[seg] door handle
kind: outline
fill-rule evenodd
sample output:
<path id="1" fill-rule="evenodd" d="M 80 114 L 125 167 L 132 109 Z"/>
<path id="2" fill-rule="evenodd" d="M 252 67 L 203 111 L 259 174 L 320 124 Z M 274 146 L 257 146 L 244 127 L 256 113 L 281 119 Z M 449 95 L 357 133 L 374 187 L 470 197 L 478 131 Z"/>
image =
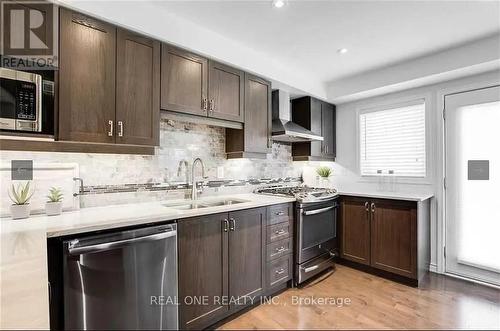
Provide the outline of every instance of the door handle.
<path id="1" fill-rule="evenodd" d="M 229 223 L 227 219 L 224 219 L 223 222 L 223 230 L 224 232 L 228 232 L 229 227 Z"/>
<path id="2" fill-rule="evenodd" d="M 113 135 L 113 121 L 111 120 L 108 121 L 109 127 L 108 136 L 112 137 Z"/>
<path id="3" fill-rule="evenodd" d="M 119 137 L 123 137 L 123 130 L 124 126 L 122 121 L 118 121 L 118 135 Z"/>
<path id="4" fill-rule="evenodd" d="M 229 221 L 229 230 L 234 232 L 235 230 L 235 228 L 236 222 L 234 218 L 230 218 Z"/>
<path id="5" fill-rule="evenodd" d="M 371 212 L 374 213 L 375 211 L 375 206 L 376 208 L 375 203 L 372 202 L 371 205 Z"/>
<path id="6" fill-rule="evenodd" d="M 364 204 L 366 212 L 369 212 L 369 202 L 365 202 L 365 204 Z"/>

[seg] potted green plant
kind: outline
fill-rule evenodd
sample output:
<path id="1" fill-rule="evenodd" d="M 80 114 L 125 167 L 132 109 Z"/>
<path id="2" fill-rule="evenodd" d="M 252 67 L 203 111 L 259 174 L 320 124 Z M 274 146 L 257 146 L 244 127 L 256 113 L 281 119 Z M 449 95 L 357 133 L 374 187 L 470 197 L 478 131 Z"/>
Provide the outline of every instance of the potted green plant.
<path id="1" fill-rule="evenodd" d="M 9 197 L 13 203 L 10 208 L 11 214 L 13 219 L 21 219 L 28 218 L 30 214 L 30 207 L 29 202 L 34 192 L 30 187 L 30 180 L 25 183 L 19 183 L 16 188 L 13 183 L 8 193 Z"/>
<path id="2" fill-rule="evenodd" d="M 322 185 L 328 186 L 329 182 L 329 178 L 332 174 L 333 172 L 331 168 L 326 166 L 321 166 L 316 169 L 316 172 L 319 177 L 322 181 Z"/>
<path id="3" fill-rule="evenodd" d="M 47 195 L 48 200 L 46 203 L 46 213 L 48 216 L 52 216 L 59 215 L 62 213 L 62 205 L 63 195 L 60 188 L 52 187 L 49 191 L 49 195 Z"/>

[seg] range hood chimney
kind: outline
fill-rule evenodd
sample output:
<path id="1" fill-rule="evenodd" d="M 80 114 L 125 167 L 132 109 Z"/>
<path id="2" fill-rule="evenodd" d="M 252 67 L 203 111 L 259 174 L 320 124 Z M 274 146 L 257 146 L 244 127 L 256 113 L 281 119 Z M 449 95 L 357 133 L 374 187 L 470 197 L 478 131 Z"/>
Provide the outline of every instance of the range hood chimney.
<path id="1" fill-rule="evenodd" d="M 274 90 L 272 93 L 272 140 L 283 142 L 296 142 L 319 141 L 323 141 L 323 137 L 318 135 L 291 121 L 290 97 L 288 92 L 281 90 Z"/>

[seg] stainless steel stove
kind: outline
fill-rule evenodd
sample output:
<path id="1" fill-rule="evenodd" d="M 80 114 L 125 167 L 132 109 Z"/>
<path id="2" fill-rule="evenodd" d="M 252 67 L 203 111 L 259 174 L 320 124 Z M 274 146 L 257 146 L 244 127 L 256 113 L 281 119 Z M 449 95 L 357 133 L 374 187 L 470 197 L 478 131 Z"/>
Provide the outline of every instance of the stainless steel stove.
<path id="1" fill-rule="evenodd" d="M 279 196 L 294 197 L 298 200 L 295 206 L 294 239 L 294 284 L 298 285 L 327 269 L 334 267 L 334 257 L 338 255 L 337 224 L 338 195 L 336 189 L 318 188 L 313 188 L 306 186 L 276 186 L 258 189 L 254 193 Z"/>
<path id="2" fill-rule="evenodd" d="M 303 204 L 310 203 L 321 202 L 327 200 L 331 200 L 337 197 L 337 190 L 333 189 L 325 188 L 316 188 L 310 187 L 303 185 L 305 186 L 277 186 L 261 188 L 256 190 L 255 193 L 262 194 L 270 195 L 291 197 L 295 197 L 299 203 Z"/>

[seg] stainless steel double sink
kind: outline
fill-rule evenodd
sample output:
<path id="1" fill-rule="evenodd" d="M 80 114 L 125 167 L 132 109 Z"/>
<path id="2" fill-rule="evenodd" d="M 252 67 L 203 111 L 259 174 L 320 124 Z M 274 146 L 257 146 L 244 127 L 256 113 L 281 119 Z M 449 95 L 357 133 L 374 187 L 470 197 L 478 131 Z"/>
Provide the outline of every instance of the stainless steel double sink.
<path id="1" fill-rule="evenodd" d="M 235 199 L 209 199 L 211 200 L 188 201 L 184 202 L 168 203 L 162 205 L 169 208 L 181 210 L 188 210 L 204 208 L 221 206 L 238 204 L 241 203 L 250 202 L 249 200 Z"/>

